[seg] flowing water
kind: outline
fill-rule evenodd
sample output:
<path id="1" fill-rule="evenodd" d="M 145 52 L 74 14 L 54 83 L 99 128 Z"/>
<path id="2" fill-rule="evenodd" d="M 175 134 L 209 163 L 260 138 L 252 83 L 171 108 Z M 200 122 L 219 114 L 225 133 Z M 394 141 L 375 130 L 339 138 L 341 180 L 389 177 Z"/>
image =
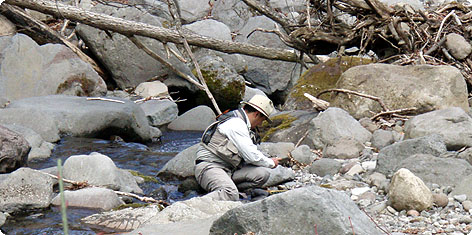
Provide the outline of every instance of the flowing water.
<path id="1" fill-rule="evenodd" d="M 61 140 L 55 148 L 51 157 L 45 161 L 33 163 L 28 166 L 34 169 L 42 169 L 50 167 L 57 166 L 57 159 L 61 158 L 63 163 L 69 156 L 83 154 L 88 154 L 92 152 L 98 152 L 110 157 L 119 168 L 133 170 L 149 176 L 156 176 L 157 172 L 172 158 L 178 153 L 191 146 L 198 143 L 201 136 L 201 132 L 167 132 L 162 135 L 161 143 L 146 145 L 135 143 L 118 142 L 98 139 L 65 137 Z M 62 220 L 60 208 L 52 207 L 48 209 L 8 219 L 4 226 L 1 228 L 5 234 L 29 234 L 33 235 L 42 234 L 63 234 L 62 227 Z M 96 210 L 73 208 L 67 208 L 68 218 L 69 234 L 95 234 L 102 231 L 92 229 L 86 225 L 80 223 L 79 219 L 100 212 Z M 162 187 L 168 194 L 167 201 L 171 203 L 176 201 L 189 199 L 192 195 L 186 196 L 176 190 L 181 181 L 165 181 L 156 177 L 159 182 L 146 182 L 139 185 L 143 190 L 145 195 L 149 195 L 153 191 Z"/>

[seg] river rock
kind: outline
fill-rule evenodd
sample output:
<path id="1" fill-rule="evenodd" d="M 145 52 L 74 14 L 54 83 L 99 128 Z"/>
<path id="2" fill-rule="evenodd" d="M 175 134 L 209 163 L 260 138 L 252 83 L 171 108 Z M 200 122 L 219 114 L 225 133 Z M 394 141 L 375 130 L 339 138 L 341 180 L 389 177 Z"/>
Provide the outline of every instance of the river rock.
<path id="1" fill-rule="evenodd" d="M 448 196 L 446 194 L 442 193 L 433 193 L 433 201 L 436 206 L 441 207 L 446 207 L 448 205 L 449 201 Z"/>
<path id="2" fill-rule="evenodd" d="M 328 175 L 332 176 L 339 172 L 342 166 L 340 162 L 333 159 L 324 158 L 320 158 L 322 159 L 317 160 L 311 164 L 311 165 L 308 169 L 308 170 L 311 174 L 315 174 L 322 177 Z"/>
<path id="3" fill-rule="evenodd" d="M 319 234 L 349 234 L 353 230 L 360 234 L 381 234 L 372 221 L 350 200 L 346 194 L 335 190 L 326 189 L 314 186 L 291 190 L 268 197 L 262 200 L 240 206 L 230 210 L 214 222 L 210 230 L 210 234 L 227 234 L 232 233 L 244 234 L 249 232 L 265 234 L 293 234 L 295 230 L 297 234 L 308 234 L 313 233 L 315 226 Z"/>
<path id="4" fill-rule="evenodd" d="M 166 127 L 172 130 L 185 131 L 183 130 L 190 131 L 203 131 L 212 123 L 216 121 L 216 116 L 212 109 L 208 106 L 200 105 L 186 112 L 179 116 Z"/>
<path id="5" fill-rule="evenodd" d="M 272 157 L 276 157 L 284 159 L 288 159 L 288 154 L 294 150 L 295 148 L 293 143 L 287 142 L 276 142 L 278 143 L 270 142 L 262 142 L 261 144 L 257 146 L 260 151 Z"/>
<path id="6" fill-rule="evenodd" d="M 4 16 L 2 15 L 0 15 L 0 37 L 5 36 L 10 36 L 16 34 L 16 26 Z"/>
<path id="7" fill-rule="evenodd" d="M 457 68 L 450 66 L 417 65 L 407 66 L 402 66 L 386 64 L 371 64 L 357 66 L 349 69 L 341 75 L 335 88 L 351 90 L 365 94 L 379 97 L 388 108 L 392 110 L 405 108 L 416 107 L 415 113 L 419 114 L 438 109 L 444 109 L 450 107 L 459 107 L 468 111 L 467 90 L 465 81 L 461 73 Z M 335 93 L 331 106 L 339 107 L 347 111 L 357 119 L 364 117 L 372 117 L 372 112 L 376 113 L 382 111 L 379 103 L 373 100 L 353 95 L 349 95 L 342 93 Z"/>
<path id="8" fill-rule="evenodd" d="M 135 90 L 134 92 L 138 95 L 144 98 L 151 97 L 153 97 L 168 96 L 169 94 L 167 86 L 163 83 L 159 81 L 155 81 L 151 82 L 144 82 L 138 85 Z"/>
<path id="9" fill-rule="evenodd" d="M 77 181 L 87 181 L 90 185 L 110 187 L 109 188 L 126 192 L 143 193 L 142 189 L 137 184 L 133 175 L 128 171 L 117 168 L 113 161 L 108 157 L 102 154 L 93 151 L 90 155 L 77 155 L 71 156 L 64 161 L 63 176 L 67 179 Z"/>
<path id="10" fill-rule="evenodd" d="M 136 229 L 147 221 L 151 218 L 156 215 L 163 209 L 162 205 L 156 204 L 151 204 L 144 207 L 134 208 L 127 208 L 119 210 L 113 211 L 103 212 L 99 214 L 94 214 L 81 219 L 81 223 L 82 223 L 96 227 L 112 229 L 116 231 L 122 232 L 129 231 Z"/>
<path id="11" fill-rule="evenodd" d="M 439 156 L 447 151 L 446 146 L 442 137 L 438 135 L 432 135 L 424 137 L 406 140 L 395 143 L 380 150 L 377 161 L 376 171 L 387 175 L 393 173 L 399 169 L 398 165 L 399 165 L 401 161 L 415 154 L 430 154 L 434 156 Z"/>
<path id="12" fill-rule="evenodd" d="M 0 72 L 0 93 L 4 97 L 10 100 L 16 100 L 28 97 L 42 96 L 46 95 L 61 94 L 88 96 L 98 96 L 106 94 L 106 85 L 102 78 L 93 70 L 92 66 L 79 58 L 74 52 L 64 45 L 58 44 L 47 44 L 40 46 L 26 35 L 20 34 L 15 34 L 17 35 L 0 37 L 0 53 L 2 56 L 0 59 L 0 65 L 2 69 Z"/>
<path id="13" fill-rule="evenodd" d="M 294 74 L 299 74 L 300 69 L 300 65 L 296 63 L 264 59 L 243 55 L 243 57 L 247 62 L 247 72 L 243 74 L 244 78 L 256 87 L 269 95 L 283 96 L 287 94 L 295 82 L 298 77 Z M 265 16 L 256 16 L 250 18 L 244 26 L 239 32 L 234 41 L 273 48 L 289 49 L 276 35 L 255 31 L 256 28 L 260 28 L 270 30 L 275 30 L 275 22 Z"/>
<path id="14" fill-rule="evenodd" d="M 28 154 L 28 161 L 31 161 L 41 159 L 49 158 L 54 147 L 54 144 L 47 142 L 37 133 L 33 130 L 29 128 L 18 125 L 5 124 L 5 127 L 11 130 L 21 134 L 29 144 L 31 146 L 31 150 Z"/>
<path id="15" fill-rule="evenodd" d="M 68 206 L 86 208 L 92 208 L 99 209 L 107 211 L 125 203 L 119 197 L 115 192 L 109 189 L 96 187 L 86 188 L 74 191 L 64 191 L 64 196 Z M 59 195 L 52 199 L 52 204 L 56 206 L 61 206 L 61 199 Z"/>
<path id="16" fill-rule="evenodd" d="M 222 40 L 232 41 L 231 31 L 229 27 L 225 25 L 225 24 L 213 19 L 203 19 L 205 20 L 200 20 L 190 24 L 185 25 L 182 27 L 191 31 L 196 34 L 199 34 L 203 36 Z"/>
<path id="17" fill-rule="evenodd" d="M 456 33 L 450 33 L 446 35 L 446 39 L 445 44 L 450 54 L 455 58 L 459 60 L 465 59 L 472 51 L 472 47 L 468 41 L 462 36 Z"/>
<path id="18" fill-rule="evenodd" d="M 451 158 L 444 158 L 436 157 L 432 155 L 428 154 L 415 154 L 405 159 L 399 163 L 398 168 L 407 168 L 426 183 L 429 184 L 435 183 L 441 186 L 454 186 L 459 184 L 463 179 L 467 175 L 472 174 L 472 166 L 463 159 Z M 452 171 L 455 174 L 451 174 Z"/>
<path id="19" fill-rule="evenodd" d="M 262 132 L 260 136 L 263 136 L 263 141 L 278 142 L 290 142 L 296 145 L 300 140 L 303 141 L 299 144 L 304 144 L 310 146 L 312 145 L 310 140 L 307 140 L 306 135 L 309 129 L 309 123 L 312 119 L 318 115 L 318 112 L 297 110 L 295 111 L 285 111 L 272 115 L 270 119 L 274 122 L 269 125 L 263 123 L 261 130 L 268 130 Z"/>
<path id="20" fill-rule="evenodd" d="M 351 159 L 360 157 L 361 153 L 364 149 L 364 145 L 355 139 L 351 137 L 342 137 L 340 138 L 335 140 L 331 143 L 328 143 L 324 149 L 323 153 L 323 157 L 329 158 L 340 159 Z"/>
<path id="21" fill-rule="evenodd" d="M 178 116 L 178 107 L 176 103 L 172 101 L 167 99 L 161 100 L 150 100 L 140 104 L 139 105 L 143 110 L 149 122 L 149 125 L 156 127 L 160 127 L 161 126 L 169 123 L 175 120 Z"/>
<path id="22" fill-rule="evenodd" d="M 180 12 L 181 17 L 184 22 L 184 23 L 188 23 L 196 21 L 208 15 L 211 9 L 210 6 L 210 2 L 207 0 L 177 0 L 179 6 Z"/>
<path id="23" fill-rule="evenodd" d="M 392 144 L 395 142 L 394 136 L 392 131 L 391 131 L 379 129 L 373 132 L 371 143 L 372 143 L 372 146 L 380 150 L 382 148 Z"/>
<path id="24" fill-rule="evenodd" d="M 364 143 L 370 140 L 372 135 L 370 132 L 360 125 L 358 121 L 356 120 L 345 111 L 339 108 L 334 108 L 330 107 L 315 118 L 310 123 L 310 129 L 307 138 L 310 139 L 315 149 L 321 149 L 326 146 L 324 145 L 333 144 L 339 139 L 343 137 L 349 137 L 353 138 L 359 142 Z"/>
<path id="25" fill-rule="evenodd" d="M 291 156 L 297 161 L 303 164 L 311 165 L 313 162 L 317 157 L 317 155 L 313 153 L 309 147 L 310 146 L 304 145 L 300 145 L 300 146 L 296 148 L 291 152 Z"/>
<path id="26" fill-rule="evenodd" d="M 472 197 L 472 187 L 470 184 L 470 180 L 472 180 L 472 174 L 469 173 L 467 176 L 463 177 L 463 175 L 458 175 L 461 173 L 459 172 L 455 173 L 457 172 L 451 171 L 453 172 L 459 176 L 462 176 L 462 178 L 456 186 L 449 195 L 452 196 L 465 194 L 470 200 Z"/>
<path id="27" fill-rule="evenodd" d="M 406 169 L 402 168 L 395 173 L 392 179 L 389 190 L 388 195 L 390 204 L 398 211 L 411 209 L 415 210 L 420 211 L 430 208 L 433 204 L 433 200 L 432 193 L 422 180 Z"/>
<path id="28" fill-rule="evenodd" d="M 46 141 L 53 142 L 59 140 L 59 134 L 68 135 L 79 137 L 100 137 L 105 138 L 112 135 L 118 135 L 127 141 L 142 142 L 149 142 L 161 135 L 161 132 L 156 128 L 150 127 L 143 111 L 138 105 L 131 101 L 115 98 L 121 103 L 98 100 L 88 100 L 84 97 L 80 97 L 60 95 L 45 96 L 30 98 L 14 101 L 6 109 L 0 109 L 0 123 L 12 123 L 31 128 L 41 135 Z M 40 113 L 41 115 L 36 116 L 34 121 L 29 120 L 17 115 L 22 115 L 27 113 L 26 117 L 31 117 L 31 113 Z"/>
<path id="29" fill-rule="evenodd" d="M 0 182 L 0 211 L 9 213 L 16 212 L 21 212 L 25 210 L 44 208 L 48 208 L 53 197 L 53 186 L 54 182 L 53 178 L 33 169 L 27 168 L 21 168 L 11 173 L 10 173 L 6 179 Z"/>
<path id="30" fill-rule="evenodd" d="M 0 125 L 0 173 L 9 173 L 21 167 L 26 166 L 28 158 L 29 153 L 31 148 L 29 144 L 23 136 L 5 127 Z"/>
<path id="31" fill-rule="evenodd" d="M 179 153 L 165 164 L 162 168 L 157 174 L 157 176 L 175 176 L 184 178 L 189 177 L 195 175 L 194 170 L 196 155 L 197 150 L 200 144 L 196 144 L 184 150 Z"/>
<path id="32" fill-rule="evenodd" d="M 227 0 L 223 1 L 215 1 L 211 12 L 212 16 L 217 20 L 223 23 L 229 27 L 232 32 L 238 32 L 246 23 L 248 19 L 254 16 L 254 12 L 251 11 L 249 5 L 248 7 L 245 3 L 238 0 Z"/>
<path id="33" fill-rule="evenodd" d="M 110 73 L 117 86 L 122 89 L 135 87 L 141 83 L 149 80 L 154 77 L 161 77 L 165 76 L 167 78 L 165 83 L 177 80 L 182 84 L 182 78 L 176 78 L 174 73 L 165 66 L 134 45 L 127 37 L 118 33 L 108 32 L 80 23 L 77 27 L 77 32 L 92 52 L 103 64 Z M 79 4 L 81 8 L 102 14 L 133 21 L 140 22 L 160 27 L 164 24 L 170 25 L 170 20 L 163 18 L 169 14 L 162 14 L 158 17 L 134 7 L 123 7 L 117 8 L 113 6 L 107 6 L 103 4 L 92 4 L 92 1 L 84 1 Z M 138 36 L 137 37 L 147 48 L 151 48 L 156 53 L 164 57 L 167 53 L 163 45 L 159 40 Z M 182 72 L 192 76 L 189 68 L 174 56 L 166 60 Z M 167 43 L 167 46 L 175 51 L 178 51 L 173 43 Z M 156 0 L 149 4 L 143 4 L 149 6 L 154 6 Z M 185 4 L 186 8 L 189 5 Z M 132 54 L 132 59 L 129 58 Z"/>
<path id="34" fill-rule="evenodd" d="M 439 134 L 443 137 L 447 147 L 450 150 L 457 150 L 465 146 L 472 147 L 472 118 L 461 108 L 453 107 L 450 108 L 433 111 L 416 116 L 408 120 L 405 124 L 405 138 L 415 138 L 433 134 Z"/>

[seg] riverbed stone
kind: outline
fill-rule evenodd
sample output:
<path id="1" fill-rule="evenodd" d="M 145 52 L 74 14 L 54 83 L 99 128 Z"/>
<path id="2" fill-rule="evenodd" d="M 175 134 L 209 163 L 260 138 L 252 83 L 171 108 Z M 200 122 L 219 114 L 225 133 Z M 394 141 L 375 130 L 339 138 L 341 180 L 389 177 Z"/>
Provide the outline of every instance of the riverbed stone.
<path id="1" fill-rule="evenodd" d="M 300 145 L 291 152 L 291 156 L 297 161 L 303 164 L 311 165 L 313 162 L 317 157 L 317 155 L 312 152 L 308 145 Z"/>
<path id="2" fill-rule="evenodd" d="M 149 125 L 156 127 L 160 127 L 161 126 L 169 123 L 175 120 L 178 116 L 178 107 L 176 103 L 172 101 L 167 99 L 161 100 L 151 100 L 138 104 L 143 110 L 149 122 Z"/>
<path id="3" fill-rule="evenodd" d="M 64 196 L 68 206 L 84 208 L 92 208 L 99 209 L 107 211 L 112 209 L 125 203 L 119 197 L 115 192 L 109 189 L 97 187 L 91 187 L 73 191 L 68 190 L 64 191 Z M 53 198 L 51 204 L 57 206 L 61 206 L 61 202 L 60 193 L 57 196 Z"/>
<path id="4" fill-rule="evenodd" d="M 353 138 L 359 142 L 364 143 L 370 140 L 372 135 L 370 132 L 360 125 L 360 123 L 345 111 L 339 108 L 334 107 L 330 107 L 315 118 L 310 121 L 310 129 L 307 137 L 311 142 L 315 149 L 322 149 L 328 144 L 334 144 L 339 139 L 343 137 Z"/>
<path id="5" fill-rule="evenodd" d="M 225 24 L 230 28 L 232 32 L 238 32 L 246 23 L 249 18 L 254 16 L 254 12 L 249 9 L 251 8 L 244 3 L 238 0 L 226 0 L 224 1 L 215 1 L 211 12 L 212 16 L 217 20 Z"/>
<path id="6" fill-rule="evenodd" d="M 372 141 L 372 146 L 378 149 L 382 149 L 382 148 L 392 144 L 395 142 L 394 136 L 392 131 L 391 131 L 379 129 L 373 132 L 372 138 L 371 143 Z"/>
<path id="7" fill-rule="evenodd" d="M 54 149 L 54 144 L 47 142 L 37 133 L 33 130 L 29 128 L 23 126 L 11 124 L 5 124 L 4 126 L 11 130 L 16 132 L 20 134 L 24 137 L 31 147 L 31 149 L 28 155 L 28 161 L 31 161 L 41 159 L 45 159 L 50 157 L 53 147 Z"/>
<path id="8" fill-rule="evenodd" d="M 229 27 L 225 25 L 225 24 L 213 19 L 203 19 L 205 20 L 201 20 L 191 23 L 192 24 L 183 25 L 183 28 L 187 29 L 191 31 L 196 34 L 199 34 L 206 37 L 218 39 L 223 40 L 232 41 L 231 31 Z"/>
<path id="9" fill-rule="evenodd" d="M 196 155 L 197 150 L 200 144 L 196 144 L 178 153 L 177 155 L 167 162 L 157 174 L 157 176 L 175 176 L 184 178 L 189 177 L 195 175 L 194 170 Z"/>
<path id="10" fill-rule="evenodd" d="M 16 34 L 16 26 L 4 16 L 2 15 L 0 15 L 0 37 L 3 36 L 10 36 Z"/>
<path id="11" fill-rule="evenodd" d="M 444 140 L 448 150 L 458 150 L 464 146 L 468 147 L 472 147 L 472 119 L 462 108 L 456 107 L 449 108 L 433 111 L 416 116 L 408 120 L 405 124 L 405 138 L 408 139 L 420 137 L 433 134 L 438 134 L 442 136 Z"/>
<path id="12" fill-rule="evenodd" d="M 332 176 L 339 172 L 340 169 L 342 165 L 339 161 L 332 159 L 324 158 L 320 158 L 322 159 L 317 160 L 311 164 L 311 165 L 308 169 L 308 170 L 311 174 L 315 174 L 319 176 L 323 177 L 327 175 L 331 175 Z"/>
<path id="13" fill-rule="evenodd" d="M 330 143 L 328 143 L 324 149 L 323 153 L 323 157 L 337 159 L 351 159 L 360 157 L 361 154 L 364 149 L 364 145 L 357 140 L 352 137 L 342 137 L 338 139 L 337 139 Z"/>
<path id="14" fill-rule="evenodd" d="M 14 101 L 6 108 L 0 110 L 0 123 L 16 123 L 32 129 L 39 133 L 46 141 L 53 142 L 58 140 L 59 134 L 80 137 L 98 137 L 107 138 L 112 135 L 116 135 L 122 137 L 125 141 L 142 142 L 150 142 L 162 134 L 157 128 L 150 127 L 143 111 L 138 105 L 131 101 L 122 99 L 114 98 L 118 102 L 114 102 L 99 100 L 89 100 L 84 97 L 57 95 L 52 95 L 24 99 Z M 41 113 L 42 116 L 38 116 L 33 122 L 29 113 Z M 14 116 L 24 114 L 27 113 L 26 117 L 21 117 Z M 55 135 L 49 133 L 56 131 Z M 3 117 L 3 113 L 8 114 Z M 27 116 L 29 120 L 24 120 Z"/>
<path id="15" fill-rule="evenodd" d="M 155 97 L 167 96 L 169 95 L 167 86 L 163 83 L 159 81 L 154 81 L 150 82 L 144 82 L 139 84 L 136 88 L 134 92 L 139 96 L 144 97 L 142 98 Z"/>
<path id="16" fill-rule="evenodd" d="M 15 34 L 17 35 L 0 37 L 0 53 L 2 56 L 0 59 L 0 65 L 2 69 L 0 72 L 0 93 L 4 97 L 10 100 L 16 100 L 28 97 L 40 96 L 58 94 L 63 94 L 85 96 L 98 96 L 106 94 L 106 84 L 90 64 L 85 62 L 81 59 L 69 48 L 61 44 L 46 44 L 40 46 L 29 37 L 23 34 Z"/>
<path id="17" fill-rule="evenodd" d="M 142 189 L 138 185 L 133 175 L 128 171 L 117 168 L 113 161 L 107 156 L 93 151 L 90 155 L 75 155 L 71 156 L 65 160 L 64 165 L 63 174 L 64 178 L 80 182 L 85 181 L 92 185 L 108 187 L 112 189 L 126 192 L 143 193 Z"/>
<path id="18" fill-rule="evenodd" d="M 390 203 L 397 211 L 414 209 L 412 210 L 422 211 L 429 208 L 433 205 L 433 198 L 432 193 L 429 189 L 419 177 L 415 176 L 412 172 L 404 168 L 402 168 L 396 172 L 393 177 L 390 185 L 388 194 Z"/>
<path id="19" fill-rule="evenodd" d="M 0 211 L 10 213 L 33 209 L 48 208 L 53 197 L 53 187 L 54 179 L 38 171 L 28 168 L 21 168 L 11 173 L 10 173 L 6 179 L 0 182 Z"/>
<path id="20" fill-rule="evenodd" d="M 465 59 L 472 51 L 472 47 L 470 43 L 462 36 L 456 33 L 450 33 L 446 35 L 446 39 L 445 44 L 450 54 L 455 58 L 459 60 Z"/>
<path id="21" fill-rule="evenodd" d="M 415 107 L 414 114 L 419 114 L 439 109 L 443 109 L 451 107 L 459 107 L 468 111 L 467 89 L 466 82 L 459 69 L 452 66 L 415 65 L 405 66 L 378 63 L 376 64 L 362 65 L 351 68 L 342 74 L 335 88 L 350 90 L 373 96 L 379 97 L 388 108 L 392 110 Z M 379 103 L 373 100 L 354 95 L 350 95 L 340 92 L 335 94 L 331 106 L 339 107 L 349 112 L 354 118 L 358 119 L 364 117 L 372 117 L 372 113 L 377 113 L 383 111 Z"/>
<path id="22" fill-rule="evenodd" d="M 26 166 L 31 146 L 23 136 L 11 130 L 4 126 L 0 126 L 0 173 L 9 173 L 21 167 Z"/>
<path id="23" fill-rule="evenodd" d="M 383 148 L 379 153 L 378 156 L 376 168 L 376 171 L 387 175 L 392 173 L 398 170 L 400 162 L 409 157 L 415 154 L 430 154 L 438 157 L 443 153 L 447 152 L 446 146 L 443 139 L 440 135 L 430 135 L 419 138 L 410 139 L 398 142 Z"/>
<path id="24" fill-rule="evenodd" d="M 296 146 L 292 143 L 288 142 L 262 142 L 261 144 L 257 146 L 260 151 L 268 155 L 268 156 L 282 158 L 282 159 L 286 159 L 288 158 L 288 154 L 294 150 Z"/>
<path id="25" fill-rule="evenodd" d="M 291 190 L 287 192 L 273 195 L 262 200 L 240 206 L 230 210 L 214 222 L 210 230 L 210 234 L 225 234 L 232 233 L 244 234 L 249 232 L 265 234 L 293 234 L 295 227 L 297 234 L 312 234 L 316 226 L 319 234 L 349 234 L 353 230 L 360 234 L 381 234 L 374 224 L 355 204 L 346 194 L 336 190 L 326 189 L 314 186 Z"/>
<path id="26" fill-rule="evenodd" d="M 167 126 L 169 129 L 179 131 L 203 131 L 212 123 L 216 120 L 216 116 L 212 109 L 208 106 L 200 105 L 186 112 L 179 116 Z"/>

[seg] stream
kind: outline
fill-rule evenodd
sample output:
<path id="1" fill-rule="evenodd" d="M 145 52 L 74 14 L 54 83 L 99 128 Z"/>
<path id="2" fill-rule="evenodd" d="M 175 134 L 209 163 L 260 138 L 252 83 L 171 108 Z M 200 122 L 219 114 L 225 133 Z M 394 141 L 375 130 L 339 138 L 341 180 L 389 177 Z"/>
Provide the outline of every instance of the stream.
<path id="1" fill-rule="evenodd" d="M 117 142 L 108 140 L 85 138 L 65 137 L 57 144 L 50 158 L 44 161 L 31 163 L 27 166 L 34 169 L 42 169 L 57 166 L 57 159 L 61 158 L 63 163 L 69 156 L 98 152 L 110 157 L 119 168 L 133 170 L 149 176 L 155 176 L 162 167 L 172 158 L 180 152 L 189 147 L 199 142 L 201 136 L 201 132 L 164 132 L 161 138 L 161 143 L 155 143 L 148 145 L 136 143 Z M 2 227 L 2 231 L 6 234 L 28 235 L 47 234 L 63 234 L 61 213 L 59 208 L 51 206 L 50 208 L 32 213 L 22 216 L 10 217 Z M 170 204 L 176 201 L 188 199 L 196 195 L 184 195 L 176 189 L 181 182 L 177 180 L 173 181 L 164 181 L 156 176 L 157 182 L 146 182 L 139 185 L 143 190 L 145 195 L 149 195 L 153 191 L 162 187 L 167 193 L 167 200 Z M 67 208 L 67 214 L 69 230 L 69 234 L 96 234 L 102 231 L 95 230 L 80 222 L 81 218 L 101 212 L 97 210 L 78 208 Z"/>

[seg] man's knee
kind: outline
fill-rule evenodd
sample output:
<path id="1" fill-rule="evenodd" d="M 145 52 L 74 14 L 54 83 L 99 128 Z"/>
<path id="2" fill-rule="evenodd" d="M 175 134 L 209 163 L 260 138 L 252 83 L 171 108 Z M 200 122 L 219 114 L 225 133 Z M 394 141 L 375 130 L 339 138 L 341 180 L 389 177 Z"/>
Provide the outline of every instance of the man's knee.
<path id="1" fill-rule="evenodd" d="M 255 179 L 255 183 L 257 184 L 257 187 L 259 187 L 266 183 L 268 181 L 270 174 L 270 172 L 266 169 L 262 167 L 258 167 L 260 168 L 256 168 L 257 172 Z"/>

